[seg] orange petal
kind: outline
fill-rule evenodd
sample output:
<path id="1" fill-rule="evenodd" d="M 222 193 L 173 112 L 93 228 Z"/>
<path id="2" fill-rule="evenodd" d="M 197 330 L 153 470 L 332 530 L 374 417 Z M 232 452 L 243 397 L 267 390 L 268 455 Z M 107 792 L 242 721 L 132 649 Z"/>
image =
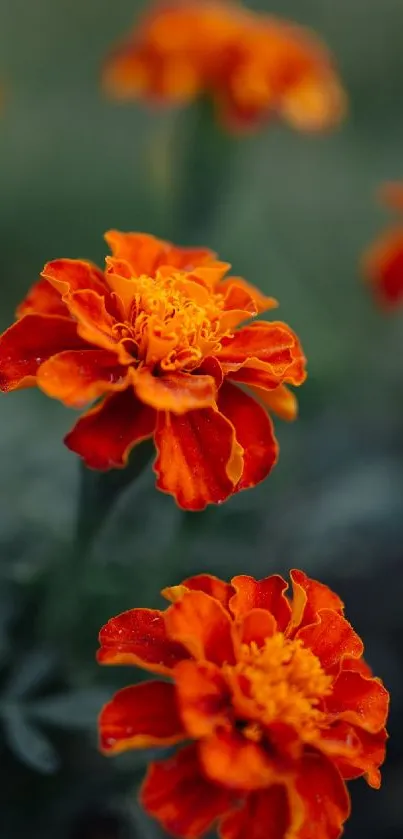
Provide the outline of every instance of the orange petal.
<path id="1" fill-rule="evenodd" d="M 80 290 L 87 290 L 91 289 L 95 292 L 102 295 L 107 291 L 107 288 L 103 272 L 95 265 L 88 261 L 68 259 L 59 259 L 47 263 L 42 273 L 42 277 L 49 281 L 54 288 L 62 295 L 65 295 Z"/>
<path id="2" fill-rule="evenodd" d="M 346 96 L 335 75 L 328 71 L 309 75 L 287 88 L 281 99 L 281 114 L 294 128 L 304 131 L 320 131 L 338 124 L 346 113 Z"/>
<path id="3" fill-rule="evenodd" d="M 216 386 L 214 378 L 208 375 L 194 375 L 178 372 L 157 377 L 152 375 L 149 369 L 143 367 L 137 374 L 135 380 L 135 389 L 139 399 L 154 408 L 161 411 L 171 411 L 178 415 L 197 409 L 208 407 L 214 404 L 216 393 Z"/>
<path id="4" fill-rule="evenodd" d="M 300 770 L 295 781 L 295 789 L 303 809 L 303 823 L 298 832 L 298 839 L 328 839 L 338 839 L 342 832 L 342 827 L 350 812 L 350 799 L 345 785 L 338 771 L 328 759 L 318 753 L 311 753 L 304 756 L 300 765 Z"/>
<path id="5" fill-rule="evenodd" d="M 244 451 L 242 476 L 237 486 L 237 490 L 246 489 L 259 483 L 266 478 L 277 461 L 278 453 L 278 445 L 274 435 L 272 423 L 266 411 L 252 398 L 243 391 L 225 380 L 219 391 L 217 404 L 220 411 L 231 423 L 235 429 L 236 439 Z"/>
<path id="6" fill-rule="evenodd" d="M 197 369 L 198 373 L 202 373 L 213 377 L 216 383 L 217 391 L 221 386 L 224 378 L 222 369 L 218 359 L 212 356 L 206 356 L 202 361 L 200 365 Z"/>
<path id="7" fill-rule="evenodd" d="M 27 314 L 6 330 L 0 338 L 0 389 L 5 392 L 35 385 L 38 367 L 50 357 L 66 349 L 79 349 L 86 346 L 77 332 L 77 325 L 72 319 L 53 315 Z"/>
<path id="8" fill-rule="evenodd" d="M 266 296 L 258 289 L 240 277 L 230 277 L 220 282 L 216 289 L 217 293 L 225 294 L 225 309 L 245 309 L 254 313 L 262 313 L 270 309 L 277 308 L 278 302 L 274 298 Z"/>
<path id="9" fill-rule="evenodd" d="M 181 508 L 192 510 L 200 510 L 205 508 L 207 504 L 222 502 L 232 494 L 241 474 L 243 462 L 240 448 L 236 440 L 233 427 L 224 416 L 211 407 L 181 415 L 161 412 L 158 417 L 155 439 L 158 455 L 154 468 L 158 477 L 157 484 L 158 488 L 173 495 Z"/>
<path id="10" fill-rule="evenodd" d="M 104 297 L 91 290 L 82 290 L 70 295 L 66 299 L 66 304 L 71 314 L 78 322 L 77 329 L 83 339 L 99 347 L 116 352 L 123 363 L 130 363 L 133 359 L 120 345 L 113 331 L 116 320 L 107 310 Z"/>
<path id="11" fill-rule="evenodd" d="M 286 839 L 287 836 L 292 836 L 288 832 L 291 826 L 290 808 L 285 786 L 274 785 L 265 790 L 248 794 L 242 806 L 234 810 L 222 819 L 219 829 L 219 839 Z"/>
<path id="12" fill-rule="evenodd" d="M 122 390 L 128 386 L 128 368 L 121 365 L 116 364 L 116 355 L 106 350 L 96 350 L 86 349 L 82 350 L 66 351 L 53 356 L 41 365 L 37 374 L 37 384 L 47 395 L 58 399 L 70 407 L 80 408 L 108 392 Z"/>
<path id="13" fill-rule="evenodd" d="M 256 358 L 271 365 L 272 376 L 283 377 L 287 369 L 293 361 L 292 350 L 295 343 L 295 336 L 286 324 L 274 322 L 270 323 L 262 322 L 257 322 L 252 325 L 246 326 L 239 330 L 230 338 L 223 338 L 222 343 L 222 348 L 216 356 L 226 371 L 237 370 L 246 362 Z"/>
<path id="14" fill-rule="evenodd" d="M 296 638 L 301 639 L 306 647 L 310 648 L 314 654 L 318 656 L 325 670 L 333 670 L 336 666 L 340 667 L 340 662 L 344 656 L 350 656 L 354 658 L 360 658 L 363 653 L 363 643 L 346 619 L 337 612 L 329 609 L 322 609 L 318 614 L 318 622 L 304 627 L 297 632 Z"/>
<path id="15" fill-rule="evenodd" d="M 184 739 L 184 731 L 177 709 L 174 684 L 158 681 L 150 681 L 122 689 L 103 707 L 99 719 L 100 747 L 106 754 L 114 754 L 134 748 L 146 748 L 156 745 L 171 745 Z"/>
<path id="16" fill-rule="evenodd" d="M 343 778 L 347 780 L 355 779 L 364 775 L 368 785 L 379 790 L 381 783 L 381 774 L 379 768 L 383 763 L 385 758 L 387 735 L 385 728 L 375 734 L 369 733 L 361 729 L 358 729 L 346 723 L 340 723 L 340 728 L 344 725 L 344 739 L 350 742 L 354 739 L 354 743 L 358 741 L 359 748 L 356 748 L 354 754 L 349 756 L 335 757 L 333 759 Z M 323 748 L 322 741 L 319 746 Z"/>
<path id="17" fill-rule="evenodd" d="M 298 402 L 296 397 L 292 391 L 285 385 L 280 385 L 272 390 L 268 390 L 261 387 L 248 385 L 252 392 L 264 405 L 270 412 L 275 414 L 282 419 L 286 421 L 293 421 L 297 418 L 298 412 Z M 243 367 L 240 372 L 248 368 Z"/>
<path id="18" fill-rule="evenodd" d="M 168 635 L 183 644 L 194 657 L 210 661 L 217 664 L 234 663 L 234 654 L 231 630 L 231 620 L 228 613 L 218 601 L 201 591 L 188 591 L 183 597 L 168 608 L 165 614 L 165 619 Z"/>
<path id="19" fill-rule="evenodd" d="M 403 228 L 402 226 L 393 228 L 381 235 L 377 241 L 370 247 L 364 255 L 363 264 L 363 271 L 371 285 L 375 295 L 381 305 L 392 308 L 402 303 L 403 299 Z"/>
<path id="20" fill-rule="evenodd" d="M 69 317 L 69 312 L 62 299 L 59 292 L 45 279 L 41 279 L 33 285 L 24 299 L 17 308 L 17 317 L 20 318 L 27 314 L 37 313 L 38 314 L 59 315 Z"/>
<path id="21" fill-rule="evenodd" d="M 263 646 L 266 639 L 270 637 L 276 632 L 277 624 L 274 616 L 264 609 L 255 608 L 244 615 L 239 627 L 239 637 L 241 643 L 249 645 L 253 642 L 259 647 Z"/>
<path id="22" fill-rule="evenodd" d="M 164 829 L 176 836 L 185 839 L 197 839 L 213 826 L 215 821 L 229 810 L 233 802 L 233 797 L 229 790 L 209 782 L 201 771 L 196 746 L 190 745 L 176 753 L 172 758 L 151 764 L 141 790 L 140 797 L 141 804 L 147 812 L 158 820 Z"/>
<path id="23" fill-rule="evenodd" d="M 114 97 L 121 100 L 130 99 L 139 95 L 147 90 L 148 86 L 148 73 L 147 68 L 140 56 L 133 48 L 132 44 L 127 44 L 122 46 L 111 55 L 105 65 L 103 71 L 103 84 L 107 93 Z"/>
<path id="24" fill-rule="evenodd" d="M 158 610 L 146 609 L 131 609 L 110 620 L 100 631 L 99 640 L 101 646 L 97 654 L 97 659 L 100 664 L 119 664 L 136 665 L 155 673 L 170 674 L 177 663 L 189 657 L 187 650 L 179 643 L 168 638 L 165 626 L 163 613 Z"/>
<path id="25" fill-rule="evenodd" d="M 231 582 L 236 592 L 235 596 L 230 600 L 230 609 L 236 618 L 245 615 L 252 609 L 264 609 L 271 613 L 276 620 L 278 630 L 284 632 L 289 622 L 291 615 L 291 608 L 288 600 L 285 595 L 288 585 L 280 575 L 274 575 L 258 581 L 250 576 L 240 575 L 232 578 Z"/>
<path id="26" fill-rule="evenodd" d="M 359 672 L 363 677 L 371 678 L 373 675 L 371 668 L 363 658 L 359 659 L 349 658 L 348 656 L 342 659 L 341 666 L 341 670 L 347 670 Z"/>
<path id="27" fill-rule="evenodd" d="M 118 305 L 121 310 L 123 320 L 130 320 L 131 308 L 136 291 L 136 281 L 133 277 L 133 272 L 128 262 L 112 257 L 106 257 L 106 267 L 105 276 L 110 290 L 118 299 Z"/>
<path id="28" fill-rule="evenodd" d="M 151 235 L 136 232 L 130 233 L 121 232 L 116 230 L 110 230 L 105 235 L 105 239 L 114 257 L 124 260 L 131 266 L 134 277 L 143 274 L 154 276 L 157 267 L 160 263 L 162 253 L 166 243 Z"/>
<path id="29" fill-rule="evenodd" d="M 342 671 L 336 679 L 332 687 L 332 693 L 325 700 L 326 711 L 340 719 L 347 721 L 371 733 L 376 733 L 384 727 L 387 719 L 389 704 L 389 696 L 388 692 L 379 680 L 372 678 L 366 678 L 358 672 Z"/>
<path id="30" fill-rule="evenodd" d="M 174 246 L 167 242 L 150 235 L 141 233 L 126 233 L 115 230 L 110 230 L 104 235 L 114 257 L 125 261 L 131 266 L 135 277 L 144 274 L 153 276 L 158 268 L 164 265 L 168 265 L 191 272 L 194 267 L 210 262 L 216 256 L 211 250 L 200 248 L 182 248 Z"/>
<path id="31" fill-rule="evenodd" d="M 231 708 L 231 696 L 226 682 L 219 667 L 207 661 L 182 661 L 175 668 L 174 675 L 177 691 L 177 699 L 181 718 L 189 736 L 196 739 L 211 735 L 218 726 L 228 726 Z"/>
<path id="32" fill-rule="evenodd" d="M 331 609 L 341 614 L 344 610 L 344 605 L 340 598 L 324 584 L 310 578 L 302 571 L 293 568 L 290 573 L 293 589 L 292 616 L 293 626 L 307 625 L 316 621 L 318 611 L 322 609 Z"/>
<path id="33" fill-rule="evenodd" d="M 204 771 L 210 780 L 234 789 L 243 790 L 252 790 L 261 789 L 281 780 L 277 765 L 270 757 L 268 752 L 259 744 L 245 738 L 239 732 L 221 730 L 213 736 L 201 740 L 199 744 L 199 751 L 201 763 Z"/>
<path id="34" fill-rule="evenodd" d="M 177 600 L 178 596 L 182 597 L 186 590 L 191 590 L 202 591 L 220 602 L 227 609 L 230 599 L 234 593 L 234 588 L 229 584 L 213 575 L 207 574 L 201 574 L 185 579 L 179 586 L 167 587 L 161 593 L 165 598 L 173 602 Z"/>
<path id="35" fill-rule="evenodd" d="M 131 449 L 137 444 L 152 436 L 155 427 L 156 415 L 152 409 L 137 400 L 131 387 L 124 391 L 109 396 L 79 419 L 75 426 L 66 436 L 64 442 L 69 449 L 79 455 L 90 468 L 104 470 L 126 466 Z"/>

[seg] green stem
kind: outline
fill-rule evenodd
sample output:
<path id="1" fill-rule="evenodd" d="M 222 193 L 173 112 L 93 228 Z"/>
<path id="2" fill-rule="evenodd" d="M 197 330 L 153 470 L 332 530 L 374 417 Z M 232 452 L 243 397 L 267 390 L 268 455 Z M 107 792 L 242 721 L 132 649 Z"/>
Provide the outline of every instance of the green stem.
<path id="1" fill-rule="evenodd" d="M 227 132 L 219 125 L 210 100 L 202 98 L 186 109 L 178 113 L 172 139 L 171 166 L 172 213 L 170 223 L 172 229 L 171 238 L 179 244 L 204 244 L 209 241 L 211 231 L 219 225 L 220 216 L 226 213 L 226 202 L 237 151 L 239 146 L 237 138 Z"/>
<path id="2" fill-rule="evenodd" d="M 154 452 L 154 445 L 152 440 L 147 440 L 135 447 L 131 454 L 128 465 L 123 469 L 115 469 L 108 472 L 98 472 L 81 465 L 79 495 L 75 544 L 80 555 L 85 554 L 90 547 L 93 539 L 108 514 L 126 487 L 138 478 L 148 464 Z"/>

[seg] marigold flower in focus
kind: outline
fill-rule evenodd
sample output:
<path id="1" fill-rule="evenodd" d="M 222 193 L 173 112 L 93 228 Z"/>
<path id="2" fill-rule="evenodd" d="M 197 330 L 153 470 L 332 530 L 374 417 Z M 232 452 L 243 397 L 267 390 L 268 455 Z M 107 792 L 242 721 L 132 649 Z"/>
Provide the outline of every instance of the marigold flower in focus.
<path id="1" fill-rule="evenodd" d="M 382 306 L 392 309 L 403 304 L 403 183 L 394 182 L 383 185 L 380 195 L 382 201 L 391 209 L 401 213 L 401 221 L 387 230 L 369 247 L 364 255 L 363 264 L 364 275 L 372 287 L 375 297 Z"/>
<path id="2" fill-rule="evenodd" d="M 18 321 L 0 337 L 0 389 L 6 391 L 37 385 L 47 394 L 77 409 L 96 401 L 65 438 L 67 446 L 82 457 L 87 466 L 101 470 L 124 467 L 131 449 L 142 440 L 153 437 L 158 454 L 154 467 L 159 488 L 173 495 L 182 508 L 198 510 L 210 503 L 220 503 L 236 491 L 256 485 L 267 476 L 277 460 L 278 448 L 268 410 L 287 420 L 296 416 L 296 401 L 287 384 L 299 385 L 305 380 L 305 360 L 297 337 L 285 323 L 259 321 L 239 327 L 241 323 L 278 304 L 240 278 L 226 276 L 230 267 L 208 250 L 180 248 L 145 234 L 110 232 L 105 236 L 114 256 L 107 257 L 105 272 L 86 261 L 61 259 L 50 262 L 17 311 Z"/>
<path id="3" fill-rule="evenodd" d="M 173 0 L 173 2 L 160 2 L 147 12 L 124 43 L 116 49 L 107 62 L 104 72 L 104 86 L 116 98 L 126 99 L 141 98 L 162 103 L 184 104 L 206 93 L 212 98 L 222 121 L 231 128 L 254 128 L 270 115 L 276 113 L 297 129 L 312 131 L 324 129 L 338 123 L 345 112 L 345 95 L 327 50 L 319 40 L 304 28 L 279 19 L 247 10 L 237 3 L 226 0 Z"/>
<path id="4" fill-rule="evenodd" d="M 258 581 L 249 576 L 235 576 L 229 584 L 209 575 L 195 576 L 161 593 L 172 604 L 164 611 L 134 608 L 109 621 L 100 632 L 99 663 L 136 665 L 164 677 L 120 690 L 101 712 L 99 723 L 101 749 L 108 755 L 130 749 L 186 743 L 171 758 L 151 764 L 141 791 L 142 804 L 172 835 L 193 839 L 203 835 L 218 821 L 219 837 L 228 839 L 337 839 L 351 808 L 345 781 L 364 776 L 370 787 L 380 787 L 380 768 L 385 756 L 388 693 L 363 659 L 363 643 L 343 615 L 343 603 L 330 589 L 297 570 L 291 571 L 292 597 L 287 594 L 288 584 L 277 574 Z"/>

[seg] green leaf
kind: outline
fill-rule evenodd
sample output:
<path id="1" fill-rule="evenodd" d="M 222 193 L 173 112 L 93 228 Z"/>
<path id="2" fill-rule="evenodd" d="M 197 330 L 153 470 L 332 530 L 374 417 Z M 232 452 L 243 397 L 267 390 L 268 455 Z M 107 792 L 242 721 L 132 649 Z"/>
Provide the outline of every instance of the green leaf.
<path id="1" fill-rule="evenodd" d="M 72 692 L 55 695 L 45 699 L 38 700 L 29 706 L 29 715 L 44 723 L 68 729 L 95 729 L 99 713 L 102 707 L 111 697 L 113 690 L 105 688 L 96 688 L 79 690 Z"/>
<path id="2" fill-rule="evenodd" d="M 27 654 L 24 658 L 18 660 L 16 665 L 13 669 L 5 687 L 5 695 L 9 697 L 20 698 L 35 691 L 48 680 L 54 670 L 57 663 L 55 653 L 44 649 L 36 649 Z"/>
<path id="3" fill-rule="evenodd" d="M 124 469 L 113 469 L 107 472 L 101 472 L 89 469 L 81 464 L 80 481 L 80 489 L 77 528 L 77 540 L 78 546 L 84 549 L 90 544 L 94 535 L 103 522 L 125 488 L 137 479 L 149 462 L 154 452 L 154 445 L 152 440 L 146 440 L 135 447 L 130 456 L 128 464 Z"/>
<path id="4" fill-rule="evenodd" d="M 29 767 L 43 774 L 53 774 L 59 768 L 60 762 L 56 751 L 45 735 L 32 725 L 26 718 L 23 712 L 18 707 L 11 707 L 4 712 L 3 719 L 5 739 L 15 756 Z"/>

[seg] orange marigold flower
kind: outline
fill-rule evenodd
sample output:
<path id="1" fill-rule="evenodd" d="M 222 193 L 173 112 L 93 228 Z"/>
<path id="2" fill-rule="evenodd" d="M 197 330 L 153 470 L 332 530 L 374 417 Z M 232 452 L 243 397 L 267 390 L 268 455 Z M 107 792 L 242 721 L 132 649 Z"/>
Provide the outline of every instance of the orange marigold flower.
<path id="1" fill-rule="evenodd" d="M 364 254 L 363 265 L 364 276 L 370 283 L 376 298 L 380 304 L 387 308 L 395 308 L 403 303 L 403 183 L 393 182 L 384 185 L 380 192 L 381 200 L 391 209 L 401 213 L 402 219 L 399 223 L 385 231 Z"/>
<path id="2" fill-rule="evenodd" d="M 388 692 L 363 659 L 363 643 L 343 615 L 343 602 L 327 587 L 297 570 L 291 571 L 292 597 L 287 596 L 288 584 L 277 574 L 258 581 L 249 576 L 235 576 L 229 584 L 207 574 L 193 577 L 161 593 L 172 604 L 164 611 L 134 608 L 109 621 L 100 632 L 99 663 L 138 665 L 171 681 L 147 681 L 119 691 L 101 712 L 99 723 L 101 749 L 108 755 L 130 749 L 192 741 L 167 760 L 151 764 L 140 794 L 143 805 L 172 835 L 194 839 L 202 835 L 218 821 L 220 839 L 337 839 L 351 808 L 345 781 L 364 776 L 370 786 L 378 789 L 385 752 Z"/>
<path id="3" fill-rule="evenodd" d="M 238 277 L 226 277 L 229 267 L 208 250 L 180 248 L 145 234 L 111 231 L 105 236 L 114 256 L 107 257 L 105 272 L 86 261 L 63 259 L 50 262 L 17 311 L 18 321 L 0 337 L 0 388 L 5 391 L 36 385 L 68 406 L 79 408 L 99 399 L 66 436 L 66 445 L 82 457 L 88 467 L 101 470 L 125 466 L 131 448 L 146 438 L 154 437 L 158 455 L 154 467 L 159 488 L 174 495 L 180 507 L 197 510 L 226 499 L 234 492 L 253 486 L 266 477 L 277 460 L 278 448 L 267 408 L 287 420 L 296 417 L 296 401 L 287 384 L 299 385 L 305 380 L 305 361 L 299 341 L 290 328 L 282 322 L 257 321 L 237 329 L 242 322 L 278 304 Z M 246 384 L 253 397 L 237 386 Z"/>
<path id="4" fill-rule="evenodd" d="M 294 127 L 303 130 L 321 130 L 338 122 L 345 111 L 345 96 L 327 50 L 308 30 L 285 21 L 255 13 L 227 0 L 173 0 L 169 2 L 160 2 L 146 14 L 123 45 L 119 46 L 106 64 L 104 75 L 105 88 L 114 96 L 124 99 L 142 97 L 160 102 L 185 103 L 205 93 L 212 97 L 222 121 L 231 127 L 254 127 L 274 112 L 280 115 Z"/>

